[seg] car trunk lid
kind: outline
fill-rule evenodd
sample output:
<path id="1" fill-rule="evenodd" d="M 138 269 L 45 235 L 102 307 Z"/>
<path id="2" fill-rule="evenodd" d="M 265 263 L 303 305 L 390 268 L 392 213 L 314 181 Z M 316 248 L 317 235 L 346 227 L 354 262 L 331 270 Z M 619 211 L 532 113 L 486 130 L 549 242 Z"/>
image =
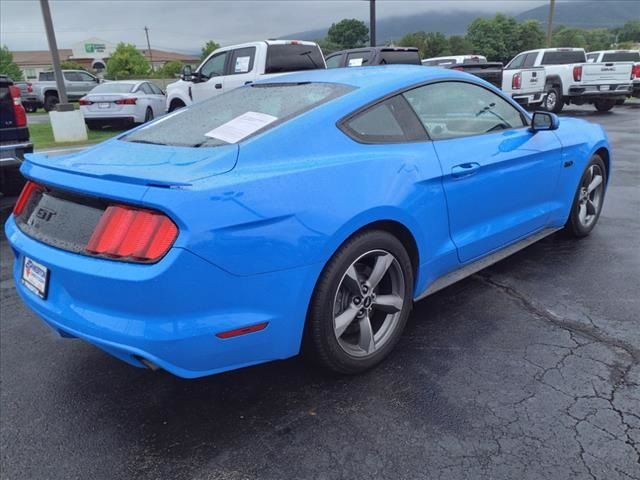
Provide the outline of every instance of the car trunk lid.
<path id="1" fill-rule="evenodd" d="M 233 169 L 237 161 L 239 146 L 235 144 L 198 148 L 136 143 L 114 139 L 97 146 L 71 155 L 56 157 L 35 154 L 26 156 L 28 161 L 41 166 L 104 179 L 151 186 L 187 186 L 198 180 L 227 172 Z"/>

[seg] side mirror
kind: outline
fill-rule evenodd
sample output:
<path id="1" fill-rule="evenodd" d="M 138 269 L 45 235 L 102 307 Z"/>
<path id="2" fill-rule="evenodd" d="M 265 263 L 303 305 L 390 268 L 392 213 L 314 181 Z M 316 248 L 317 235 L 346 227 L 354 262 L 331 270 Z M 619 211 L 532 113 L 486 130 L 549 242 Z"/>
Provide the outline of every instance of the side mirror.
<path id="1" fill-rule="evenodd" d="M 552 130 L 556 130 L 559 125 L 559 117 L 553 113 L 541 111 L 534 112 L 531 124 L 531 131 L 535 132 L 537 131 Z"/>
<path id="2" fill-rule="evenodd" d="M 182 69 L 181 78 L 183 80 L 187 81 L 191 81 L 193 76 L 193 74 L 192 69 L 190 65 L 184 65 Z"/>

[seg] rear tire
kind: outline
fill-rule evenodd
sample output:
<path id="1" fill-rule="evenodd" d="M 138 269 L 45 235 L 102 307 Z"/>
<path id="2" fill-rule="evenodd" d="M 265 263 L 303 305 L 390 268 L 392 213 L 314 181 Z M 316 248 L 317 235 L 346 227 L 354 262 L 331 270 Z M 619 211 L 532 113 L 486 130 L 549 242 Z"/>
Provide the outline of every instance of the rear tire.
<path id="1" fill-rule="evenodd" d="M 587 236 L 595 227 L 601 213 L 605 194 L 605 188 L 607 181 L 607 174 L 604 162 L 600 156 L 596 154 L 593 155 L 583 173 L 576 191 L 569 218 L 565 226 L 565 231 L 572 236 L 578 238 Z"/>
<path id="2" fill-rule="evenodd" d="M 145 114 L 144 122 L 142 123 L 146 123 L 152 120 L 153 120 L 154 117 L 152 109 L 149 107 L 147 107 Z"/>
<path id="3" fill-rule="evenodd" d="M 547 94 L 543 103 L 544 109 L 548 111 L 556 114 L 561 112 L 563 108 L 564 103 L 560 89 L 556 86 L 552 86 L 547 92 Z"/>
<path id="4" fill-rule="evenodd" d="M 45 97 L 44 106 L 45 111 L 49 112 L 55 109 L 56 105 L 59 103 L 59 99 L 57 95 L 51 94 L 50 94 Z"/>
<path id="5" fill-rule="evenodd" d="M 614 100 L 597 100 L 593 103 L 597 111 L 601 112 L 605 112 L 610 110 L 616 105 L 616 101 Z"/>
<path id="6" fill-rule="evenodd" d="M 411 260 L 401 242 L 387 231 L 371 230 L 356 235 L 343 244 L 326 265 L 317 283 L 309 307 L 303 345 L 303 351 L 308 358 L 324 367 L 343 374 L 356 374 L 371 368 L 384 359 L 396 345 L 403 331 L 412 307 L 413 275 Z"/>
<path id="7" fill-rule="evenodd" d="M 88 129 L 93 131 L 100 130 L 102 129 L 103 125 L 101 122 L 94 120 L 85 120 L 86 125 Z"/>

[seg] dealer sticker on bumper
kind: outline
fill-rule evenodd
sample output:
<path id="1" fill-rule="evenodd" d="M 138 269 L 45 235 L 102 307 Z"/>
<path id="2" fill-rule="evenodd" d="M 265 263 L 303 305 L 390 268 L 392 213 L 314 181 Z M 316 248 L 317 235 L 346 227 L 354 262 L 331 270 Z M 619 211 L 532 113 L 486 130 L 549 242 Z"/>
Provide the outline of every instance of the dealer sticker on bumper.
<path id="1" fill-rule="evenodd" d="M 49 271 L 47 267 L 33 260 L 28 257 L 24 257 L 23 261 L 22 276 L 22 282 L 25 287 L 44 300 L 47 294 Z"/>

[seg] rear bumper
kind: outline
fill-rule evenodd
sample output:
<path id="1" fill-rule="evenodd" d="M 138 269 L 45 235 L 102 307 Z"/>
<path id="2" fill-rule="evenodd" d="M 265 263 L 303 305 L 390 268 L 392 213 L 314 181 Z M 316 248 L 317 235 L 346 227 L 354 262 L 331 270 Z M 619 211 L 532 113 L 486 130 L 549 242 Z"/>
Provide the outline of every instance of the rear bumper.
<path id="1" fill-rule="evenodd" d="M 11 166 L 19 165 L 24 158 L 25 153 L 33 153 L 33 144 L 28 141 L 24 142 L 20 142 L 5 144 L 0 144 L 0 168 Z"/>
<path id="2" fill-rule="evenodd" d="M 546 96 L 546 92 L 542 91 L 527 93 L 516 93 L 512 94 L 512 98 L 519 104 L 524 106 L 535 105 L 541 104 Z"/>
<path id="3" fill-rule="evenodd" d="M 61 336 L 81 338 L 114 356 L 135 366 L 143 367 L 142 358 L 180 377 L 191 378 L 213 374 L 271 360 L 290 357 L 298 353 L 310 290 L 308 286 L 311 267 L 307 267 L 247 277 L 234 276 L 182 248 L 172 248 L 160 262 L 148 266 L 93 258 L 59 250 L 24 235 L 11 216 L 4 227 L 15 256 L 14 275 L 17 289 L 24 302 Z M 22 262 L 25 255 L 47 266 L 50 272 L 47 298 L 42 300 L 21 284 Z M 257 324 L 269 322 L 264 330 L 228 339 L 219 339 L 216 334 Z"/>
<path id="4" fill-rule="evenodd" d="M 597 85 L 571 86 L 569 89 L 569 97 L 580 97 L 586 99 L 618 99 L 623 98 L 631 94 L 632 88 L 631 82 L 626 84 L 609 84 Z"/>

